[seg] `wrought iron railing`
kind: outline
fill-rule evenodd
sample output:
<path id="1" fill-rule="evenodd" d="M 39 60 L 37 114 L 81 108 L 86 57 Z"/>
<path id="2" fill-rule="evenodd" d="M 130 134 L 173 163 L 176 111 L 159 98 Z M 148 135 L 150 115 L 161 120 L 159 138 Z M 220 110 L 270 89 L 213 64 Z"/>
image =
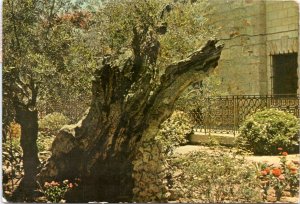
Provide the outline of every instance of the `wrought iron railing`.
<path id="1" fill-rule="evenodd" d="M 265 96 L 259 95 L 235 95 L 233 96 L 224 96 L 207 98 L 204 100 L 207 108 L 202 108 L 194 111 L 194 115 L 197 120 L 197 124 L 194 131 L 206 133 L 204 134 L 215 133 L 236 134 L 240 125 L 245 119 L 248 115 L 260 109 L 271 108 L 275 108 L 292 113 L 294 115 L 299 118 L 300 116 L 300 95 L 269 95 Z"/>
<path id="2" fill-rule="evenodd" d="M 90 99 L 76 100 L 65 99 L 64 103 L 54 103 L 43 105 L 39 105 L 38 108 L 39 117 L 40 119 L 44 117 L 48 114 L 55 112 L 58 112 L 63 114 L 68 117 L 71 121 L 73 123 L 78 122 L 76 121 L 80 120 L 84 113 L 87 109 L 89 107 Z"/>
<path id="3" fill-rule="evenodd" d="M 211 133 L 236 134 L 240 125 L 248 115 L 260 109 L 269 108 L 275 108 L 289 112 L 300 118 L 300 95 L 295 96 L 289 95 L 273 95 L 269 96 L 247 95 L 233 95 L 229 96 L 225 96 L 206 98 L 203 101 L 204 106 L 192 112 L 197 123 L 195 127 L 195 131 L 207 134 Z M 89 100 L 83 101 L 65 100 L 64 104 L 54 103 L 51 105 L 39 107 L 39 114 L 40 118 L 44 117 L 47 114 L 54 112 L 58 112 L 62 113 L 71 119 L 72 122 L 77 122 L 89 106 Z"/>

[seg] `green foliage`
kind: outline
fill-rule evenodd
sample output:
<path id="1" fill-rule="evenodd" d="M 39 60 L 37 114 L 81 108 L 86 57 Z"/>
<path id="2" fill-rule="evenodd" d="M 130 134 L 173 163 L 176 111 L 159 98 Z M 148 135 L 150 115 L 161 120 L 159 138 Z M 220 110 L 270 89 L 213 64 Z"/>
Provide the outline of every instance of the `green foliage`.
<path id="1" fill-rule="evenodd" d="M 95 15 L 94 21 L 95 25 L 91 31 L 94 38 L 91 38 L 91 45 L 98 49 L 101 55 L 110 54 L 117 54 L 124 48 L 131 48 L 136 45 L 132 44 L 134 35 L 132 30 L 136 29 L 145 35 L 141 37 L 146 38 L 146 33 L 150 31 L 156 34 L 160 43 L 160 49 L 157 61 L 158 65 L 162 68 L 167 65 L 183 58 L 192 52 L 195 48 L 199 48 L 208 37 L 213 37 L 215 30 L 207 24 L 207 16 L 212 10 L 207 0 L 189 1 L 175 1 L 171 3 L 167 0 L 148 0 L 144 1 L 136 0 L 113 0 L 106 1 L 99 8 Z M 165 30 L 165 32 L 160 31 Z"/>
<path id="2" fill-rule="evenodd" d="M 160 42 L 160 49 L 157 62 L 163 73 L 163 67 L 188 55 L 195 47 L 199 47 L 206 38 L 213 35 L 214 31 L 207 23 L 207 15 L 212 11 L 207 0 L 189 1 L 176 1 L 172 2 L 165 0 L 141 1 L 137 0 L 87 1 L 74 1 L 70 0 L 62 1 L 49 0 L 25 1 L 15 0 L 17 1 L 5 1 L 3 5 L 4 57 L 3 77 L 4 88 L 4 98 L 12 99 L 11 94 L 21 103 L 30 103 L 33 107 L 37 104 L 40 108 L 46 105 L 50 107 L 58 102 L 62 102 L 69 98 L 84 98 L 88 101 L 90 97 L 92 74 L 99 63 L 99 59 L 107 54 L 118 54 L 125 49 L 132 49 L 136 46 L 143 47 L 148 33 L 153 33 Z M 140 46 L 133 43 L 134 29 L 141 34 Z M 5 105 L 5 110 L 12 109 L 8 101 Z M 6 111 L 5 120 L 12 111 Z M 164 34 L 160 31 L 162 28 L 167 30 Z"/>
<path id="3" fill-rule="evenodd" d="M 38 138 L 37 141 L 38 151 L 40 152 L 49 151 L 51 147 L 52 143 L 53 142 L 55 137 L 52 136 L 54 135 L 46 135 L 46 133 L 44 132 L 39 132 Z"/>
<path id="4" fill-rule="evenodd" d="M 183 59 L 195 49 L 200 48 L 204 41 L 205 41 L 209 38 L 215 38 L 216 30 L 213 26 L 208 24 L 208 15 L 212 13 L 213 9 L 207 0 L 199 0 L 197 1 L 177 1 L 177 3 L 173 3 L 171 12 L 167 13 L 164 18 L 164 22 L 168 25 L 168 32 L 164 35 L 159 35 L 159 40 L 161 44 L 161 51 L 159 61 L 158 60 L 159 65 L 164 65 L 169 64 L 175 61 Z M 171 1 L 163 1 L 166 6 Z"/>
<path id="5" fill-rule="evenodd" d="M 49 153 L 46 152 L 50 150 L 53 141 L 55 137 L 63 126 L 68 124 L 70 123 L 70 119 L 61 113 L 55 112 L 52 113 L 47 115 L 43 118 L 39 120 L 39 134 L 37 140 L 37 145 L 39 152 L 39 157 L 42 162 L 46 162 L 44 161 L 49 157 Z"/>
<path id="6" fill-rule="evenodd" d="M 182 110 L 188 113 L 194 121 L 197 121 L 200 125 L 203 121 L 203 115 L 214 109 L 218 107 L 214 106 L 215 102 L 214 97 L 219 96 L 226 95 L 226 92 L 222 91 L 221 86 L 222 85 L 221 80 L 217 72 L 215 71 L 208 77 L 207 77 L 200 82 L 196 82 L 185 90 L 184 92 L 177 101 L 176 104 L 177 109 Z M 210 115 L 210 117 L 214 118 L 214 115 Z M 207 99 L 210 98 L 210 100 Z"/>
<path id="7" fill-rule="evenodd" d="M 291 152 L 295 152 L 298 150 L 299 142 L 299 132 L 300 128 L 299 119 L 289 113 L 282 111 L 274 109 L 268 109 L 259 111 L 247 117 L 243 123 L 240 128 L 240 133 L 237 140 L 237 145 L 243 148 L 245 148 L 251 151 L 255 154 L 265 155 L 266 154 L 277 154 L 277 148 L 280 147 L 287 149 Z"/>
<path id="8" fill-rule="evenodd" d="M 256 202 L 260 201 L 260 194 L 259 181 L 256 175 L 256 170 L 253 165 L 249 164 L 242 158 L 236 158 L 227 153 L 217 152 L 213 154 L 204 152 L 194 152 L 189 154 L 179 156 L 170 159 L 169 163 L 172 165 L 173 177 L 171 181 L 172 184 L 170 190 L 172 193 L 171 197 L 182 202 L 207 202 L 211 203 L 222 202 Z"/>
<path id="9" fill-rule="evenodd" d="M 45 195 L 48 201 L 56 203 L 61 202 L 65 202 L 65 200 L 63 200 L 67 191 L 71 190 L 73 188 L 78 186 L 78 184 L 74 182 L 75 183 L 73 183 L 68 180 L 64 180 L 63 182 L 59 182 L 53 181 L 49 183 L 47 182 L 45 182 L 43 187 L 40 187 L 40 191 Z"/>
<path id="10" fill-rule="evenodd" d="M 216 147 L 220 146 L 220 142 L 213 136 L 209 135 L 209 140 L 207 144 L 207 146 L 212 147 Z"/>
<path id="11" fill-rule="evenodd" d="M 68 32 L 66 28 L 55 23 L 58 14 L 53 11 L 59 12 L 62 8 L 67 6 L 68 3 L 58 5 L 53 1 L 5 1 L 3 7 L 4 5 L 3 27 L 4 33 L 4 57 L 5 61 L 4 68 L 4 76 L 13 78 L 15 83 L 21 88 L 24 89 L 33 87 L 28 87 L 30 82 L 39 82 L 39 83 L 47 81 L 50 82 L 58 67 L 62 68 L 63 64 L 63 58 L 66 54 L 67 43 L 70 43 L 71 32 Z M 27 94 L 23 94 L 25 98 Z"/>
<path id="12" fill-rule="evenodd" d="M 61 128 L 61 127 L 70 123 L 70 120 L 66 116 L 61 113 L 55 112 L 52 113 L 47 115 L 39 121 L 39 129 L 43 132 L 47 133 L 49 135 L 55 135 Z"/>
<path id="13" fill-rule="evenodd" d="M 181 111 L 175 111 L 171 116 L 171 117 L 161 124 L 160 130 L 158 134 L 155 138 L 156 141 L 160 143 L 163 149 L 163 151 L 167 154 L 171 154 L 175 147 L 185 144 L 186 142 L 187 144 L 187 136 L 191 134 L 193 130 L 193 125 L 192 121 L 187 114 Z"/>
<path id="14" fill-rule="evenodd" d="M 11 165 L 17 168 L 21 165 L 22 155 L 22 150 L 21 150 L 19 138 L 11 138 L 10 140 L 5 143 L 3 143 L 3 149 L 2 153 L 3 157 L 3 165 L 7 166 Z M 10 164 L 11 163 L 13 164 Z"/>
<path id="15" fill-rule="evenodd" d="M 2 105 L 2 142 L 5 143 L 10 130 L 10 126 L 12 122 L 13 122 L 15 117 L 15 113 L 13 108 L 13 104 L 11 100 L 9 100 L 7 94 L 9 93 L 6 93 L 6 96 L 3 96 Z"/>
<path id="16" fill-rule="evenodd" d="M 50 1 L 39 0 L 35 1 L 25 0 L 4 1 L 3 2 L 3 29 L 4 53 L 3 57 L 4 63 L 3 69 L 4 105 L 5 113 L 4 117 L 6 122 L 11 116 L 12 110 L 16 104 L 22 104 L 28 106 L 32 109 L 36 108 L 36 105 L 44 106 L 45 104 L 50 107 L 58 102 L 63 101 L 67 98 L 76 98 L 80 97 L 89 99 L 93 68 L 95 67 L 91 52 L 85 45 L 83 36 L 90 24 L 90 13 L 82 10 L 81 7 L 83 1 L 76 1 L 71 0 L 61 1 L 50 0 Z"/>
<path id="17" fill-rule="evenodd" d="M 194 84 L 187 88 L 178 100 L 176 104 L 179 108 L 188 111 L 194 110 L 196 108 L 200 108 L 206 111 L 207 107 L 207 101 L 205 100 L 207 97 L 211 97 L 218 96 L 226 94 L 220 90 L 221 82 L 221 81 L 217 73 L 217 72 L 214 71 L 210 76 L 203 79 L 203 81 L 199 82 L 195 82 Z"/>
<path id="18" fill-rule="evenodd" d="M 23 153 L 21 148 L 20 145 L 20 139 L 18 135 L 18 134 L 20 134 L 19 128 L 15 125 L 12 126 L 15 128 L 10 128 L 10 130 L 7 135 L 8 137 L 5 143 L 2 143 L 2 159 L 3 181 L 3 188 L 5 191 L 9 191 L 11 192 L 16 189 L 13 189 L 13 185 L 16 185 L 16 182 L 23 177 L 23 166 L 22 157 Z M 10 185 L 13 181 L 14 184 L 10 186 Z"/>
<path id="19" fill-rule="evenodd" d="M 180 111 L 176 111 L 172 116 L 161 125 L 161 129 L 156 137 L 151 140 L 143 142 L 137 150 L 136 157 L 133 162 L 133 172 L 134 186 L 133 190 L 134 196 L 134 201 L 139 202 L 151 201 L 152 202 L 165 202 L 169 201 L 184 202 L 221 202 L 225 201 L 236 202 L 253 202 L 260 201 L 260 185 L 255 166 L 246 162 L 243 158 L 237 158 L 228 153 L 217 151 L 213 153 L 207 152 L 198 152 L 190 154 L 182 155 L 175 154 L 173 150 L 186 141 L 184 135 L 191 133 L 192 125 L 188 116 Z"/>

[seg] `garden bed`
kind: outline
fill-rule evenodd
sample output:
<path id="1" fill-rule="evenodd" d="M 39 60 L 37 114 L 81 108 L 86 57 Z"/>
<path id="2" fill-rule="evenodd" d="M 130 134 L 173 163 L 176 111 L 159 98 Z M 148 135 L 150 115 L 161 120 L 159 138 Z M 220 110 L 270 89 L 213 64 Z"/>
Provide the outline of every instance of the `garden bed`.
<path id="1" fill-rule="evenodd" d="M 284 159 L 287 165 L 294 163 L 298 166 L 299 160 L 299 154 L 293 154 L 284 156 L 280 155 L 274 156 L 259 156 L 247 154 L 240 154 L 239 150 L 232 148 L 221 146 L 212 146 L 212 147 L 196 145 L 186 145 L 184 146 L 180 146 L 175 149 L 174 153 L 180 157 L 182 155 L 186 155 L 190 154 L 194 152 L 204 152 L 209 154 L 214 155 L 221 153 L 227 153 L 232 156 L 236 158 L 244 159 L 248 164 L 253 164 L 257 168 L 257 173 L 260 174 L 259 168 L 267 168 L 261 166 L 265 165 L 269 168 L 281 168 L 282 163 L 282 159 Z M 286 186 L 281 195 L 280 202 L 289 203 L 299 203 L 299 188 L 294 186 L 292 190 L 289 186 Z M 273 174 L 267 175 L 258 175 L 261 180 L 261 184 L 262 192 L 266 190 L 265 198 L 264 202 L 279 202 L 276 198 L 276 192 L 271 185 L 268 189 L 264 189 L 264 185 L 269 178 L 268 176 Z M 290 193 L 293 191 L 295 193 Z M 297 172 L 298 174 L 298 169 Z"/>

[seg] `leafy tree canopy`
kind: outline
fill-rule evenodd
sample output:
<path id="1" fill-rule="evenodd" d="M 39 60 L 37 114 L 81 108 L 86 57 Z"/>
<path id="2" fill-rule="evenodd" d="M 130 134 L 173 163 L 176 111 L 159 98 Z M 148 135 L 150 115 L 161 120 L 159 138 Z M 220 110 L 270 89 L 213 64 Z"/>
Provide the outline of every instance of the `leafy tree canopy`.
<path id="1" fill-rule="evenodd" d="M 98 8 L 94 15 L 95 24 L 90 32 L 91 37 L 90 44 L 102 56 L 109 54 L 117 54 L 125 48 L 132 48 L 137 45 L 132 44 L 135 32 L 139 32 L 143 33 L 145 38 L 147 32 L 158 34 L 158 40 L 160 43 L 160 49 L 157 63 L 161 68 L 177 60 L 183 59 L 195 49 L 199 48 L 208 38 L 214 37 L 215 31 L 212 27 L 208 25 L 208 17 L 212 9 L 207 0 L 198 1 L 178 0 L 171 1 L 169 0 L 146 0 L 142 1 L 136 0 L 112 0 L 103 2 Z"/>
<path id="2" fill-rule="evenodd" d="M 51 103 L 51 99 L 55 102 L 60 97 L 77 96 L 83 93 L 89 93 L 91 77 L 93 71 L 91 67 L 95 67 L 94 62 L 91 58 L 91 52 L 85 45 L 84 39 L 80 38 L 88 29 L 89 25 L 90 13 L 83 11 L 81 7 L 82 1 L 75 2 L 70 0 L 63 1 L 49 0 L 28 0 L 24 1 L 14 0 L 6 0 L 3 5 L 3 17 L 4 49 L 3 85 L 4 89 L 4 108 L 9 112 L 11 100 L 35 108 L 36 103 Z M 6 116 L 12 115 L 12 111 Z"/>

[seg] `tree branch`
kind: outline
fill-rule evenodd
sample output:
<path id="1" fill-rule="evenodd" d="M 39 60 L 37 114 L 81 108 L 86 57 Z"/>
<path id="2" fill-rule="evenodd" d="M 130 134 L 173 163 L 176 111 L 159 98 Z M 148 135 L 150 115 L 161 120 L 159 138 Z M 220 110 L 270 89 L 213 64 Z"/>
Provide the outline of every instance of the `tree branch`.
<path id="1" fill-rule="evenodd" d="M 18 49 L 19 53 L 18 51 L 19 54 L 19 56 L 22 51 L 20 44 L 20 42 L 19 37 L 17 33 L 16 18 L 14 12 L 14 8 L 13 1 L 11 4 L 10 0 L 6 0 L 8 1 L 8 4 L 11 8 L 11 13 L 13 21 L 13 25 L 14 33 L 17 44 Z"/>
<path id="2" fill-rule="evenodd" d="M 222 50 L 223 46 L 223 45 L 216 46 L 216 45 L 218 41 L 216 40 L 210 40 L 206 42 L 206 44 L 199 49 L 194 52 L 189 56 L 185 59 L 170 65 L 166 68 L 165 72 L 161 79 L 161 83 L 165 83 L 172 78 L 175 78 L 178 74 L 178 76 L 182 73 L 188 71 L 202 71 L 207 72 L 209 68 L 210 68 L 215 65 L 216 66 Z"/>
<path id="3" fill-rule="evenodd" d="M 223 46 L 223 45 L 216 46 L 218 41 L 212 40 L 213 41 L 208 41 L 205 45 L 185 59 L 175 63 L 167 67 L 165 74 L 161 78 L 161 84 L 156 91 L 155 95 L 152 98 L 153 101 L 148 104 L 153 104 L 149 112 L 149 115 L 147 119 L 149 126 L 142 136 L 143 139 L 152 138 L 156 135 L 160 124 L 170 115 L 173 110 L 173 107 L 176 101 L 187 87 L 194 82 L 199 81 L 206 77 L 211 70 L 217 66 Z"/>
<path id="4" fill-rule="evenodd" d="M 53 12 L 55 4 L 55 0 L 53 0 L 52 3 L 50 10 L 49 16 L 48 17 L 48 21 L 49 25 L 46 33 L 46 37 L 49 41 L 51 39 L 48 39 L 48 35 L 50 31 L 51 27 L 52 29 L 53 24 L 52 20 L 53 20 L 54 13 Z"/>

